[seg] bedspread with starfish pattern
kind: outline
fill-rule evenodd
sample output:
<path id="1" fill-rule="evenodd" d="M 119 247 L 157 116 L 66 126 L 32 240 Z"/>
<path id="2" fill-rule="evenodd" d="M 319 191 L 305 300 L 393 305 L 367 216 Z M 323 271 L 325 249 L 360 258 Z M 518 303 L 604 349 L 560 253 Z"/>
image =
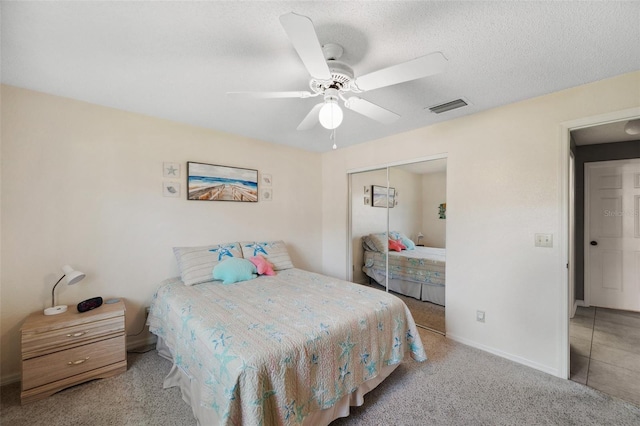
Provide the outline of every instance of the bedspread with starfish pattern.
<path id="1" fill-rule="evenodd" d="M 163 281 L 154 296 L 148 320 L 150 331 L 164 339 L 171 351 L 175 364 L 189 376 L 199 378 L 201 402 L 226 424 L 261 425 L 278 424 L 291 425 L 300 424 L 309 413 L 328 408 L 369 379 L 376 377 L 381 367 L 401 363 L 406 353 L 419 362 L 427 358 L 413 319 L 407 307 L 399 298 L 379 290 L 295 268 L 281 271 L 275 276 L 262 276 L 256 279 L 229 285 L 213 282 L 186 287 L 178 278 Z"/>

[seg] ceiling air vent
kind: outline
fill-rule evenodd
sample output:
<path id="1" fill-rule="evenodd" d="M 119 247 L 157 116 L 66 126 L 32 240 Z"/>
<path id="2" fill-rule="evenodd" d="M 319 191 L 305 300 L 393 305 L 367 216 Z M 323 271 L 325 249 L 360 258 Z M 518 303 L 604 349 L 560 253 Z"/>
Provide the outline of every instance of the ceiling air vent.
<path id="1" fill-rule="evenodd" d="M 466 106 L 469 104 L 462 99 L 459 99 L 442 104 L 434 106 L 427 108 L 432 112 L 438 114 L 455 109 Z"/>

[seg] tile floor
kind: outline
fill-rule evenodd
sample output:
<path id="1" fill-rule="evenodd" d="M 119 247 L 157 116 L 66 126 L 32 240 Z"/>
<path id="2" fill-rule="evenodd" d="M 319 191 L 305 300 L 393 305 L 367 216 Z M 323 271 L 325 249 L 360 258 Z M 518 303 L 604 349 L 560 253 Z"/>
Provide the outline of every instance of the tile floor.
<path id="1" fill-rule="evenodd" d="M 578 382 L 624 400 L 640 405 L 640 313 L 592 307 L 578 307 L 575 316 L 570 320 L 571 380 Z"/>

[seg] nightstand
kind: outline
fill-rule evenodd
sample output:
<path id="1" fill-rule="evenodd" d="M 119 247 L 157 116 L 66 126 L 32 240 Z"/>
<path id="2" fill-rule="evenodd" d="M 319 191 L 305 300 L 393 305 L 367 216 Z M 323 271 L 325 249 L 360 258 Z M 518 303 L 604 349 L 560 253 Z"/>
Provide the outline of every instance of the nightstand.
<path id="1" fill-rule="evenodd" d="M 29 315 L 21 327 L 22 382 L 21 403 L 26 403 L 43 399 L 65 388 L 94 379 L 110 377 L 125 372 L 127 367 L 126 353 L 125 310 L 125 303 L 121 300 L 112 304 L 104 304 L 98 308 L 82 313 L 73 308 L 61 314 L 46 316 L 40 311 Z"/>

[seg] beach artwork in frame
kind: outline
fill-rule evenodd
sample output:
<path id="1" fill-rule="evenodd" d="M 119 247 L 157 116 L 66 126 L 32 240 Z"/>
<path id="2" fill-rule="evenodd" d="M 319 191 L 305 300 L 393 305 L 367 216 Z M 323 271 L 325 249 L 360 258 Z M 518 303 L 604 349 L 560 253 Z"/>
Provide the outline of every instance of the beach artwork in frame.
<path id="1" fill-rule="evenodd" d="M 386 207 L 393 208 L 395 204 L 395 188 L 389 187 L 389 196 L 387 196 L 387 187 L 382 186 L 372 185 L 372 207 Z"/>
<path id="2" fill-rule="evenodd" d="M 187 200 L 216 201 L 258 202 L 258 170 L 194 162 L 187 162 Z"/>

